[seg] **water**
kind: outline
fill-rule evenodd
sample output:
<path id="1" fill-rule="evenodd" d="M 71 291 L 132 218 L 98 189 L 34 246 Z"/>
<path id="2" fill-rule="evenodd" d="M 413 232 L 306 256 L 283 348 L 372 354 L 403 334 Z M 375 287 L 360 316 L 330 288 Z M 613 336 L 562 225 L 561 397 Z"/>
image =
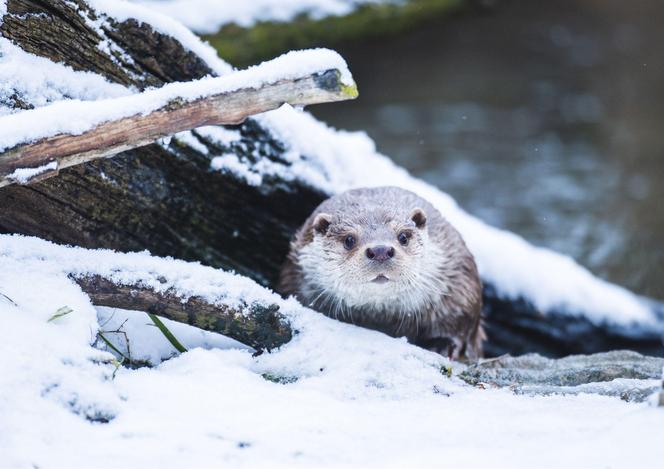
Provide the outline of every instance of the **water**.
<path id="1" fill-rule="evenodd" d="M 646 295 L 664 300 L 664 54 L 660 48 L 664 41 L 664 1 L 562 0 L 555 2 L 515 0 L 501 2 L 493 12 L 466 15 L 434 23 L 398 38 L 340 48 L 359 85 L 361 98 L 354 102 L 315 107 L 311 111 L 335 127 L 368 131 L 380 150 L 418 176 L 450 193 L 466 210 L 492 224 L 517 232 L 532 242 L 570 255 L 598 275 Z"/>

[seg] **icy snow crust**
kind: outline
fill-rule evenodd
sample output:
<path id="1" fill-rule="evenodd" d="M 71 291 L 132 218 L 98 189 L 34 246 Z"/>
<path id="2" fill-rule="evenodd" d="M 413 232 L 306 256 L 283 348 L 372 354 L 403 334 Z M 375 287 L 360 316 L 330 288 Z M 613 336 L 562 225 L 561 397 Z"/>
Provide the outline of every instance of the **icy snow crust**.
<path id="1" fill-rule="evenodd" d="M 2 361 L 0 376 L 0 466 L 65 468 L 168 467 L 421 467 L 442 466 L 509 468 L 605 467 L 608 460 L 614 468 L 657 468 L 664 454 L 661 444 L 664 412 L 647 404 L 627 404 L 615 398 L 592 395 L 537 397 L 515 395 L 505 390 L 479 390 L 441 373 L 441 367 L 450 363 L 444 358 L 382 334 L 334 321 L 265 290 L 250 280 L 193 263 L 151 257 L 145 253 L 123 254 L 63 247 L 34 238 L 0 235 L 0 326 L 5 333 L 0 344 L 0 355 L 11 358 Z M 116 368 L 109 353 L 90 347 L 98 331 L 117 329 L 121 316 L 111 325 L 108 319 L 124 313 L 136 324 L 125 324 L 137 354 L 155 363 L 175 353 L 163 337 L 147 329 L 145 315 L 101 308 L 97 315 L 88 298 L 67 275 L 70 271 L 113 275 L 130 283 L 139 278 L 152 285 L 230 302 L 251 299 L 278 304 L 300 333 L 279 351 L 253 358 L 248 350 L 225 348 L 234 344 L 211 333 L 173 328 L 172 332 L 191 350 L 153 368 L 135 370 Z M 65 305 L 73 312 L 49 322 L 54 312 Z M 213 345 L 226 349 L 204 350 Z"/>
<path id="2" fill-rule="evenodd" d="M 199 0 L 131 0 L 137 3 L 164 14 L 177 19 L 194 31 L 201 34 L 210 34 L 215 33 L 224 25 L 234 23 L 247 28 L 258 22 L 265 21 L 284 22 L 289 21 L 301 14 L 307 14 L 314 19 L 320 19 L 327 16 L 340 16 L 349 14 L 361 5 L 374 3 L 401 3 L 401 0 L 261 0 L 239 1 Z"/>
<path id="3" fill-rule="evenodd" d="M 78 135 L 108 121 L 136 115 L 146 115 L 165 106 L 175 98 L 187 101 L 192 101 L 208 96 L 231 92 L 243 88 L 256 88 L 282 80 L 293 79 L 332 69 L 339 69 L 342 82 L 352 85 L 352 79 L 345 62 L 336 52 L 326 49 L 314 49 L 310 50 L 289 52 L 275 59 L 247 69 L 219 77 L 208 77 L 193 82 L 173 83 L 142 93 L 111 99 L 99 99 L 94 101 L 68 100 L 35 109 L 0 117 L 0 152 L 17 145 L 60 134 Z M 33 125 L 38 121 L 41 125 Z"/>

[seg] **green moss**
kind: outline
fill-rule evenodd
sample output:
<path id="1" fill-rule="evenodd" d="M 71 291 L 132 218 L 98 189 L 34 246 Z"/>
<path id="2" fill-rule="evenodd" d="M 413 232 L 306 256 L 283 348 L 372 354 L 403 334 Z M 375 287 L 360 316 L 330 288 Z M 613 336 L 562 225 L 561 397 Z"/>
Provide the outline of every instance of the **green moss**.
<path id="1" fill-rule="evenodd" d="M 224 59 L 237 66 L 244 66 L 264 60 L 291 49 L 323 46 L 330 47 L 343 42 L 392 35 L 408 30 L 423 22 L 434 19 L 458 10 L 468 0 L 409 0 L 400 4 L 371 4 L 362 6 L 350 14 L 342 17 L 332 16 L 313 21 L 308 15 L 301 15 L 288 23 L 261 22 L 248 29 L 234 24 L 225 25 L 218 33 L 204 37 L 212 46 L 216 48 Z"/>
<path id="2" fill-rule="evenodd" d="M 354 82 L 350 85 L 346 85 L 348 84 L 341 83 L 341 87 L 342 93 L 352 98 L 356 98 L 359 94 L 357 86 Z"/>

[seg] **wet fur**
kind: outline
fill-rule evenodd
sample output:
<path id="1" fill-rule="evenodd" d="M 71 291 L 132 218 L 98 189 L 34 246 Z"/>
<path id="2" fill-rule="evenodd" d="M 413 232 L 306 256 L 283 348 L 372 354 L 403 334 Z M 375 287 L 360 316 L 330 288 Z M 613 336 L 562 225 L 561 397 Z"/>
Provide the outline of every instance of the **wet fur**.
<path id="1" fill-rule="evenodd" d="M 381 331 L 393 336 L 406 336 L 409 341 L 454 358 L 463 357 L 473 359 L 481 357 L 484 332 L 481 323 L 481 284 L 473 257 L 459 234 L 431 204 L 413 193 L 396 187 L 351 190 L 324 201 L 312 214 L 297 233 L 280 277 L 279 289 L 282 294 L 295 296 L 303 303 L 331 317 Z M 393 246 L 396 252 L 394 258 L 384 264 L 377 265 L 365 257 L 366 248 L 378 243 Z M 392 281 L 381 285 L 370 282 L 371 277 L 388 270 Z M 349 234 L 355 236 L 358 242 L 352 250 L 344 249 L 343 240 Z M 402 246 L 396 239 L 402 230 L 410 235 L 408 245 Z M 418 227 L 421 215 L 427 219 Z"/>

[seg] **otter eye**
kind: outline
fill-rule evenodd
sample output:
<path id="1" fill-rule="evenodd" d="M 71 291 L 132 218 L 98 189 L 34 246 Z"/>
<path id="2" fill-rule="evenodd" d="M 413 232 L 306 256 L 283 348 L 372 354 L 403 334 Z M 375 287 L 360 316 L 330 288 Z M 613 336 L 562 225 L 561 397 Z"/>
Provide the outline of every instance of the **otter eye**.
<path id="1" fill-rule="evenodd" d="M 408 235 L 404 232 L 401 232 L 398 236 L 398 240 L 401 245 L 406 246 L 408 243 L 409 239 Z"/>
<path id="2" fill-rule="evenodd" d="M 344 240 L 343 245 L 344 243 L 344 247 L 348 250 L 351 250 L 355 245 L 355 243 L 356 241 L 354 236 L 350 235 L 348 235 Z"/>

